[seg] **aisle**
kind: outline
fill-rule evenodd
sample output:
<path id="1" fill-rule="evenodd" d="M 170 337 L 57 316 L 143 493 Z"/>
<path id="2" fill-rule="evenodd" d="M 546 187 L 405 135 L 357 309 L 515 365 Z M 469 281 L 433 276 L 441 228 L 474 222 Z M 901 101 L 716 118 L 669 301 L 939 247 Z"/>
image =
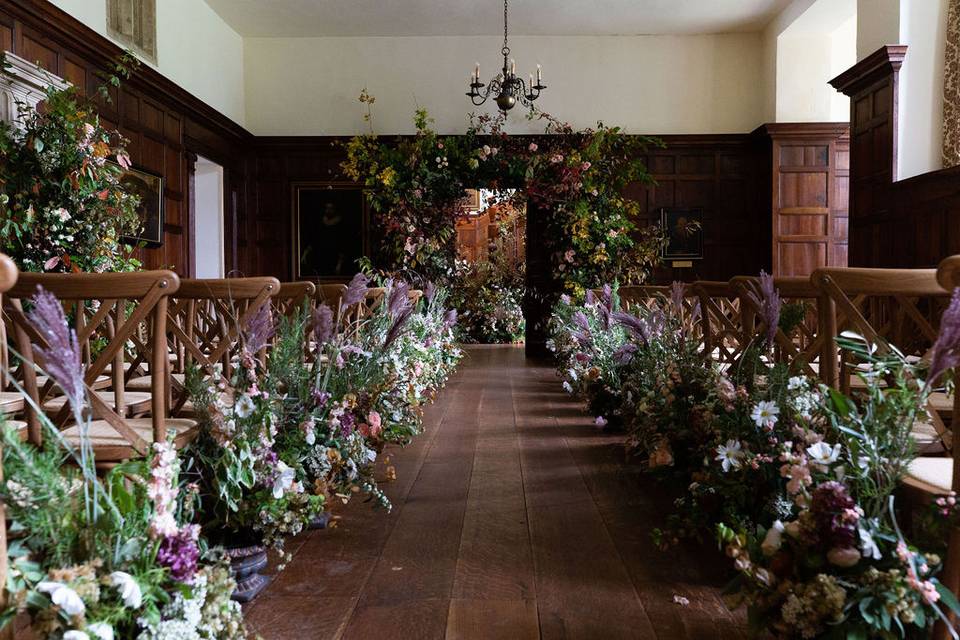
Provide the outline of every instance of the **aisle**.
<path id="1" fill-rule="evenodd" d="M 702 565 L 715 564 L 713 556 L 693 548 L 665 553 L 654 550 L 648 532 L 659 523 L 664 509 L 656 487 L 625 462 L 620 436 L 603 433 L 561 389 L 552 369 L 527 363 L 521 347 L 471 347 L 462 366 L 427 414 L 425 435 L 393 457 L 399 479 L 385 486 L 395 508 L 389 516 L 357 501 L 339 510 L 342 519 L 337 528 L 304 534 L 288 547 L 297 554 L 290 565 L 249 609 L 250 625 L 267 640 L 319 638 L 380 639 L 541 638 L 594 639 L 637 638 L 684 639 L 740 638 L 740 619 L 730 614 L 718 597 L 719 572 L 707 572 Z M 690 599 L 686 607 L 674 602 L 675 594 Z"/>

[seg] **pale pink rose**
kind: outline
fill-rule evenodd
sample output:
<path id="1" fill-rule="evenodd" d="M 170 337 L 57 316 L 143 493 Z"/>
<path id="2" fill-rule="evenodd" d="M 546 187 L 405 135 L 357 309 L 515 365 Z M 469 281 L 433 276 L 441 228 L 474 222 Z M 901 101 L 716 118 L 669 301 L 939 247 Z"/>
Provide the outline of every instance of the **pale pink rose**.
<path id="1" fill-rule="evenodd" d="M 369 424 L 371 434 L 374 436 L 378 435 L 382 429 L 382 422 L 381 417 L 379 413 L 375 411 L 371 411 L 367 416 L 367 420 Z"/>
<path id="2" fill-rule="evenodd" d="M 44 270 L 49 271 L 56 267 L 60 261 L 60 256 L 53 256 L 47 260 L 44 264 Z"/>
<path id="3" fill-rule="evenodd" d="M 538 150 L 538 146 L 535 142 L 531 142 L 528 148 L 530 152 L 535 152 Z"/>
<path id="4" fill-rule="evenodd" d="M 861 557 L 859 550 L 852 548 L 835 548 L 830 550 L 827 555 L 828 561 L 836 566 L 847 568 L 854 566 L 860 561 Z"/>

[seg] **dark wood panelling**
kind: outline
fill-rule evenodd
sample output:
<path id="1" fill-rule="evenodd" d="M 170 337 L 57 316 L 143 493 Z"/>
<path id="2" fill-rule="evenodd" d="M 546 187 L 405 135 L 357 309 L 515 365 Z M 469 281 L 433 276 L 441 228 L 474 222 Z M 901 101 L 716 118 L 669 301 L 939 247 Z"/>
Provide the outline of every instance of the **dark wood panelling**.
<path id="1" fill-rule="evenodd" d="M 120 89 L 110 88 L 111 101 L 98 100 L 102 122 L 129 139 L 129 150 L 134 163 L 162 175 L 165 181 L 164 196 L 165 214 L 164 247 L 142 251 L 142 260 L 147 268 L 171 267 L 183 275 L 193 274 L 193 262 L 189 254 L 190 198 L 186 167 L 187 153 L 200 153 L 225 166 L 228 187 L 242 196 L 238 198 L 226 198 L 228 220 L 241 216 L 244 212 L 230 209 L 233 203 L 245 203 L 247 159 L 253 136 L 211 107 L 150 68 L 143 66 Z M 123 52 L 120 48 L 45 0 L 0 0 L 0 46 L 68 80 L 88 95 L 94 95 L 103 74 Z M 228 269 L 236 268 L 236 264 L 228 262 Z"/>
<path id="2" fill-rule="evenodd" d="M 846 266 L 849 168 L 849 127 L 844 123 L 778 123 L 765 125 L 754 132 L 763 151 L 762 156 L 770 175 L 768 208 L 772 226 L 771 248 L 772 272 L 775 276 L 809 276 L 815 268 L 826 266 Z"/>
<path id="3" fill-rule="evenodd" d="M 901 45 L 888 45 L 881 48 L 833 80 L 830 85 L 851 98 L 850 148 L 851 156 L 849 230 L 849 262 L 851 266 L 887 266 L 895 257 L 895 228 L 901 224 L 896 221 L 902 217 L 890 207 L 893 201 L 891 187 L 897 179 L 897 124 L 898 76 L 907 48 Z"/>

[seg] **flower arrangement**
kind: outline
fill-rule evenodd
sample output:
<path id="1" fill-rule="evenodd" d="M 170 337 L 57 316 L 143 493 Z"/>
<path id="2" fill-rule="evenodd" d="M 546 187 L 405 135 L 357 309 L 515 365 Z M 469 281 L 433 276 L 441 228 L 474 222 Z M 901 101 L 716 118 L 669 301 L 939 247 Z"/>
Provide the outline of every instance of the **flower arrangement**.
<path id="1" fill-rule="evenodd" d="M 306 490 L 304 483 L 305 472 L 300 460 L 279 455 L 276 446 L 282 399 L 265 383 L 267 367 L 258 356 L 275 332 L 269 305 L 263 305 L 251 318 L 242 332 L 242 354 L 230 380 L 224 380 L 218 368 L 205 378 L 197 366 L 187 372 L 186 385 L 200 421 L 200 435 L 187 449 L 186 454 L 191 474 L 199 488 L 200 512 L 204 518 L 203 529 L 215 539 L 235 538 L 238 534 L 247 540 L 254 538 L 282 553 L 285 538 L 299 532 L 322 511 L 324 496 Z"/>
<path id="2" fill-rule="evenodd" d="M 770 356 L 777 327 L 787 333 L 801 315 L 782 303 L 771 278 L 763 273 L 755 301 L 763 329 L 736 364 L 723 370 L 703 352 L 701 342 L 685 321 L 680 284 L 673 287 L 673 296 L 635 314 L 619 312 L 614 287 L 578 306 L 563 300 L 553 314 L 553 347 L 560 360 L 566 389 L 581 394 L 595 412 L 598 398 L 605 396 L 628 432 L 627 445 L 644 459 L 648 467 L 686 487 L 678 498 L 667 529 L 654 531 L 654 542 L 664 547 L 684 536 L 699 536 L 713 529 L 726 553 L 732 558 L 739 577 L 730 586 L 731 605 L 747 604 L 751 626 L 785 638 L 915 637 L 960 608 L 953 594 L 935 579 L 941 557 L 908 543 L 898 524 L 892 497 L 916 451 L 910 431 L 926 418 L 925 403 L 933 384 L 957 362 L 960 294 L 956 295 L 941 322 L 942 329 L 929 365 L 911 361 L 892 348 L 879 349 L 853 334 L 838 339 L 839 346 L 865 365 L 859 372 L 864 390 L 851 399 L 809 377 L 794 375 Z M 930 518 L 946 524 L 954 518 L 956 499 L 951 495 L 935 499 Z"/>
<path id="3" fill-rule="evenodd" d="M 632 183 L 652 182 L 640 158 L 645 148 L 662 144 L 654 138 L 625 135 L 619 128 L 603 126 L 579 131 L 540 111 L 530 116 L 545 122 L 545 135 L 536 138 L 509 136 L 503 131 L 504 117 L 475 116 L 464 136 L 440 136 L 432 129 L 428 112 L 419 108 L 415 114 L 416 136 L 386 143 L 372 133 L 352 138 L 346 145 L 347 159 L 342 165 L 346 176 L 370 188 L 371 205 L 385 233 L 376 263 L 390 273 L 413 274 L 447 285 L 455 273 L 455 225 L 462 212 L 465 189 L 484 185 L 494 189 L 515 189 L 514 195 L 531 207 L 547 212 L 541 235 L 549 244 L 553 275 L 569 293 L 582 296 L 586 289 L 602 281 L 640 282 L 658 261 L 663 240 L 657 228 L 636 229 L 637 202 L 623 196 L 624 187 Z M 369 107 L 375 100 L 364 91 L 359 99 L 368 106 L 367 121 L 371 120 Z"/>
<path id="4" fill-rule="evenodd" d="M 125 463 L 110 470 L 103 479 L 97 477 L 85 428 L 81 428 L 81 449 L 77 452 L 61 439 L 55 427 L 44 419 L 45 445 L 41 450 L 22 441 L 16 430 L 9 428 L 3 431 L 3 464 L 6 477 L 0 488 L 11 524 L 12 541 L 8 549 L 10 603 L 1 620 L 8 624 L 17 613 L 29 613 L 36 637 L 72 640 L 135 638 L 187 637 L 202 639 L 246 637 L 240 607 L 229 600 L 235 584 L 216 553 L 205 552 L 197 526 L 190 524 L 194 491 L 180 480 L 180 460 L 170 443 L 155 443 L 150 459 Z M 56 300 L 41 291 L 32 301 L 31 320 L 48 337 L 47 372 L 65 392 L 81 427 L 86 424 L 84 417 L 83 369 L 76 338 Z M 66 458 L 74 466 L 63 466 Z"/>
<path id="5" fill-rule="evenodd" d="M 71 86 L 65 89 L 48 88 L 42 111 L 19 104 L 21 127 L 0 123 L 0 251 L 11 256 L 22 270 L 42 272 L 83 271 L 96 272 L 130 270 L 140 265 L 131 256 L 132 250 L 122 239 L 137 234 L 141 226 L 136 210 L 140 200 L 122 187 L 119 178 L 130 162 L 121 137 L 101 124 L 94 104 Z M 124 58 L 117 66 L 117 75 L 111 76 L 111 82 L 119 83 L 119 75 L 128 76 L 132 58 Z"/>

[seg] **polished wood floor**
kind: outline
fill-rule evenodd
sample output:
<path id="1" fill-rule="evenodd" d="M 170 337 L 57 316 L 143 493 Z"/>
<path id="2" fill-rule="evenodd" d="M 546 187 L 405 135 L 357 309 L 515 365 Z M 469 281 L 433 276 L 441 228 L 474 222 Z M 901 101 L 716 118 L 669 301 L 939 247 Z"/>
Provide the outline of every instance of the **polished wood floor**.
<path id="1" fill-rule="evenodd" d="M 385 486 L 395 506 L 389 515 L 358 501 L 340 509 L 336 528 L 311 532 L 291 542 L 294 560 L 247 610 L 251 626 L 267 640 L 302 638 L 396 639 L 614 639 L 625 638 L 702 639 L 744 637 L 742 616 L 730 613 L 718 597 L 724 578 L 714 551 L 701 547 L 661 552 L 650 543 L 650 530 L 663 522 L 664 493 L 625 460 L 620 436 L 602 432 L 562 390 L 551 368 L 526 362 L 521 347 L 471 347 L 459 371 L 426 414 L 426 433 L 410 446 L 390 453 L 398 478 Z M 674 602 L 675 595 L 690 600 L 687 606 Z"/>

